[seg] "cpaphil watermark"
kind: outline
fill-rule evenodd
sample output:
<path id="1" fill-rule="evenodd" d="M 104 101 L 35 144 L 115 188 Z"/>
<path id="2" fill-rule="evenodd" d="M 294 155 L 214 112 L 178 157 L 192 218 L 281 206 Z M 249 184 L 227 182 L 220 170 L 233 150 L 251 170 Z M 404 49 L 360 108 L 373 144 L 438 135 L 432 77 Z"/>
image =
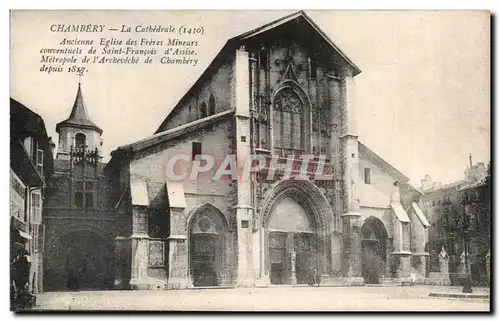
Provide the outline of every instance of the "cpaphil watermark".
<path id="1" fill-rule="evenodd" d="M 169 181 L 183 181 L 187 180 L 194 181 L 206 180 L 215 181 L 250 181 L 256 174 L 268 180 L 273 180 L 278 178 L 282 180 L 306 180 L 310 179 L 319 180 L 333 180 L 332 166 L 327 160 L 326 156 L 302 155 L 295 157 L 284 158 L 273 155 L 265 156 L 266 155 L 251 154 L 244 157 L 232 154 L 220 155 L 215 156 L 207 153 L 194 155 L 179 151 L 168 157 L 166 164 L 166 176 Z"/>

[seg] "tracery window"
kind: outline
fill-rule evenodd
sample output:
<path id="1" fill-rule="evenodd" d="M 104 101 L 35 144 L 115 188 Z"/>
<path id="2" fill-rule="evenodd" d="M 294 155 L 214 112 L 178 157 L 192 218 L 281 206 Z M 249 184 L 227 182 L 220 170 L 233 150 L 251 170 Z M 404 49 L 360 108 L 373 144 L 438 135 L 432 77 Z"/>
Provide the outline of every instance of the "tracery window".
<path id="1" fill-rule="evenodd" d="M 305 113 L 303 104 L 299 96 L 290 88 L 286 88 L 278 92 L 274 100 L 273 113 L 274 144 L 275 152 L 279 155 L 284 157 L 302 153 L 305 149 L 304 142 L 304 135 Z"/>

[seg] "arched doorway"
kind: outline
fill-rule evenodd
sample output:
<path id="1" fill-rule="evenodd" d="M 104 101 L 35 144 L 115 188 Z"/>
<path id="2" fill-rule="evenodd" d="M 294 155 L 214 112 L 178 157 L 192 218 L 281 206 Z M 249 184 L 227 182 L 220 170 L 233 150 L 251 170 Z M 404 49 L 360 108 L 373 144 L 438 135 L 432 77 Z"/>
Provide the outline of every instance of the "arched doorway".
<path id="1" fill-rule="evenodd" d="M 317 238 L 316 230 L 316 222 L 308 207 L 298 202 L 291 196 L 286 196 L 278 200 L 271 213 L 267 224 L 268 240 L 268 250 L 269 264 L 268 266 L 271 284 L 306 284 L 308 281 L 308 277 L 312 269 L 317 268 L 318 261 L 317 256 L 318 251 L 316 242 Z"/>
<path id="2" fill-rule="evenodd" d="M 105 290 L 112 289 L 114 281 L 114 250 L 111 243 L 98 234 L 86 230 L 70 232 L 62 236 L 48 248 L 48 254 L 46 262 L 44 282 L 47 291 Z"/>
<path id="3" fill-rule="evenodd" d="M 196 210 L 189 223 L 189 253 L 190 277 L 195 287 L 212 286 L 218 286 L 224 281 L 226 274 L 225 272 L 227 267 L 226 260 L 226 246 L 227 223 L 222 213 L 217 209 L 211 205 L 207 204 Z"/>
<path id="4" fill-rule="evenodd" d="M 276 183 L 272 188 L 267 191 L 259 208 L 262 223 L 261 238 L 260 275 L 264 282 L 274 284 L 286 283 L 285 284 L 307 283 L 310 273 L 314 269 L 322 275 L 329 274 L 332 270 L 330 235 L 329 231 L 333 223 L 334 215 L 327 199 L 318 187 L 308 180 L 283 180 Z"/>
<path id="5" fill-rule="evenodd" d="M 386 264 L 386 246 L 387 232 L 382 222 L 377 218 L 371 217 L 366 220 L 362 227 L 362 273 L 365 283 L 370 284 L 374 284 L 379 283 L 379 278 L 385 274 Z"/>

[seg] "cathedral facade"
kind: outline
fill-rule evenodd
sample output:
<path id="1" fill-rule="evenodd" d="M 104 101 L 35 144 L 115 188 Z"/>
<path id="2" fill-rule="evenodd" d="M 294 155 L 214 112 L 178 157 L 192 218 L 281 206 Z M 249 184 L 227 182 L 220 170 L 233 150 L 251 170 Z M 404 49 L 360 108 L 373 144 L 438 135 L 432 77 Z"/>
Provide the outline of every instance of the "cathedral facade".
<path id="1" fill-rule="evenodd" d="M 320 273 L 322 284 L 359 285 L 366 283 L 397 283 L 425 282 L 427 259 L 426 247 L 428 222 L 419 207 L 421 193 L 409 184 L 409 179 L 358 140 L 355 113 L 355 78 L 361 71 L 306 14 L 301 11 L 230 39 L 195 83 L 179 101 L 152 136 L 114 150 L 107 165 L 101 162 L 101 129 L 90 120 L 80 86 L 69 118 L 57 125 L 59 144 L 48 200 L 44 205 L 45 237 L 44 281 L 46 290 L 87 289 L 169 289 L 222 286 L 257 286 L 275 284 L 306 284 L 311 273 Z"/>
<path id="2" fill-rule="evenodd" d="M 216 286 L 250 286 L 306 283 L 311 271 L 320 272 L 323 284 L 360 285 L 364 283 L 409 283 L 416 278 L 425 283 L 427 228 L 429 224 L 418 206 L 421 193 L 408 183 L 409 179 L 360 142 L 356 130 L 354 91 L 355 78 L 361 71 L 304 12 L 298 12 L 229 40 L 202 75 L 180 100 L 153 135 L 137 142 L 116 149 L 104 171 L 110 190 L 110 203 L 114 203 L 121 224 L 115 243 L 116 259 L 115 286 L 119 288 L 158 289 Z"/>

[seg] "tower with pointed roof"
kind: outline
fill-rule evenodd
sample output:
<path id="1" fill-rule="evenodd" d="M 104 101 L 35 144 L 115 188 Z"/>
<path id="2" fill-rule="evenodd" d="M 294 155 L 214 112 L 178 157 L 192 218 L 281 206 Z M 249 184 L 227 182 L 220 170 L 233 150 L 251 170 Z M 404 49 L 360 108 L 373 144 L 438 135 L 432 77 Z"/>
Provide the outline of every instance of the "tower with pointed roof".
<path id="1" fill-rule="evenodd" d="M 107 180 L 104 171 L 106 164 L 102 161 L 101 130 L 91 119 L 85 104 L 81 84 L 79 84 L 69 117 L 56 125 L 56 130 L 59 135 L 59 142 L 57 157 L 54 161 L 54 172 L 47 184 L 49 186 L 43 205 L 44 237 L 47 243 L 46 251 L 43 255 L 44 272 L 43 281 L 45 291 L 65 291 L 69 290 L 67 280 L 69 273 L 77 274 L 79 289 L 92 290 L 104 290 L 113 287 L 114 271 L 113 265 L 114 255 L 113 241 L 120 226 L 116 213 L 109 201 Z"/>
<path id="2" fill-rule="evenodd" d="M 70 154 L 72 149 L 78 150 L 83 149 L 90 151 L 97 151 L 100 159 L 102 158 L 101 147 L 102 149 L 102 141 L 101 136 L 103 131 L 90 119 L 83 96 L 81 85 L 79 82 L 75 100 L 69 117 L 56 125 L 56 131 L 59 135 L 59 141 L 57 155 L 57 159 L 66 160 L 70 160 Z"/>

